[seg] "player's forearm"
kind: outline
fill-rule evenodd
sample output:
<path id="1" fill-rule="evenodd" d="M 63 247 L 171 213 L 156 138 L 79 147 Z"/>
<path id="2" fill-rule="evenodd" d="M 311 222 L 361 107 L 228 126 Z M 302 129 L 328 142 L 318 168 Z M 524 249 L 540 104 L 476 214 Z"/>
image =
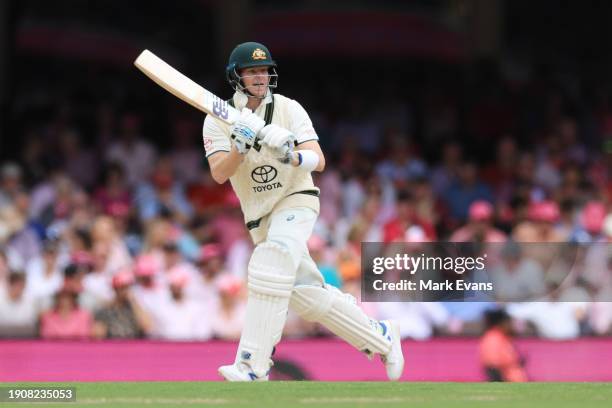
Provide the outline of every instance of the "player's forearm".
<path id="1" fill-rule="evenodd" d="M 231 176 L 233 176 L 237 169 L 244 159 L 244 155 L 242 155 L 237 151 L 235 146 L 232 145 L 231 152 L 220 152 L 209 157 L 209 162 L 213 179 L 218 183 L 221 184 L 225 183 Z"/>

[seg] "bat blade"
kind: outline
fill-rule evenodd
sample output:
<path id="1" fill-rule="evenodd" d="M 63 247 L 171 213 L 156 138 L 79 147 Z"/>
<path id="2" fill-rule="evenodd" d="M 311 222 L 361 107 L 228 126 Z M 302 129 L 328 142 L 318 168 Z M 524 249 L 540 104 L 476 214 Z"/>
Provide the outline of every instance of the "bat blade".
<path id="1" fill-rule="evenodd" d="M 137 58 L 133 64 L 151 79 L 169 92 L 198 109 L 230 125 L 235 122 L 240 113 L 225 101 L 204 88 L 168 64 L 149 50 L 144 50 Z"/>

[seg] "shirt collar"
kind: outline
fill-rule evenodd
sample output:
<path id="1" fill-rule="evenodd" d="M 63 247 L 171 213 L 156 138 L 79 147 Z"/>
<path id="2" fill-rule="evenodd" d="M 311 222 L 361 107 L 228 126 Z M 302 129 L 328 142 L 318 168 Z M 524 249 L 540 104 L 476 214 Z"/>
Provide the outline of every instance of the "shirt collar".
<path id="1" fill-rule="evenodd" d="M 233 96 L 234 105 L 239 111 L 243 109 L 246 105 L 248 101 L 247 95 L 241 92 L 236 91 Z M 267 96 L 263 99 L 263 103 L 260 104 L 258 108 L 272 102 L 272 93 L 269 88 L 266 95 Z"/>

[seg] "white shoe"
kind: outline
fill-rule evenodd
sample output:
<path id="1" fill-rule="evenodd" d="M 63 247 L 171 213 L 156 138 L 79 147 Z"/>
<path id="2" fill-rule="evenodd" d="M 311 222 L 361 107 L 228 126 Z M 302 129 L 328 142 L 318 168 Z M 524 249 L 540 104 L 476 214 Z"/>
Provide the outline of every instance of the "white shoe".
<path id="1" fill-rule="evenodd" d="M 383 329 L 383 335 L 391 341 L 391 348 L 388 354 L 385 355 L 381 355 L 381 359 L 385 366 L 388 378 L 392 381 L 397 381 L 402 375 L 404 367 L 404 358 L 401 343 L 401 339 L 399 327 L 399 323 L 394 320 L 386 320 L 384 321 L 380 321 L 379 323 Z"/>
<path id="2" fill-rule="evenodd" d="M 231 365 L 227 365 L 219 367 L 218 372 L 225 380 L 232 382 L 241 382 L 260 381 L 258 382 L 268 381 L 270 375 L 266 375 L 262 377 L 257 377 L 250 369 L 246 364 L 235 364 Z"/>

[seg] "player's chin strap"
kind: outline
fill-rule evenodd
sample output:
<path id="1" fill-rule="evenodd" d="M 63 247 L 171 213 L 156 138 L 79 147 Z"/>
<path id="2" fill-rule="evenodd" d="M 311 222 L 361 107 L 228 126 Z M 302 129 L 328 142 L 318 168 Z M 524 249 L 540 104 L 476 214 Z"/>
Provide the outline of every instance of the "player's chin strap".
<path id="1" fill-rule="evenodd" d="M 235 67 L 233 69 L 233 78 L 232 82 L 234 90 L 242 93 L 248 97 L 259 99 L 265 99 L 267 95 L 261 96 L 256 96 L 251 93 L 247 88 L 242 85 L 242 80 L 243 76 L 239 75 Z M 273 73 L 272 74 L 268 73 L 269 82 L 267 87 L 271 90 L 276 88 L 278 84 L 278 75 L 276 67 L 272 66 L 271 65 L 270 69 Z"/>
<path id="2" fill-rule="evenodd" d="M 275 99 L 273 94 L 271 94 L 271 102 L 266 105 L 266 109 L 264 115 L 264 120 L 266 125 L 271 124 L 273 116 L 275 105 Z M 260 151 L 261 145 L 257 139 L 252 147 L 257 151 Z M 235 108 L 235 104 L 233 98 L 231 98 L 226 101 L 229 105 Z"/>

